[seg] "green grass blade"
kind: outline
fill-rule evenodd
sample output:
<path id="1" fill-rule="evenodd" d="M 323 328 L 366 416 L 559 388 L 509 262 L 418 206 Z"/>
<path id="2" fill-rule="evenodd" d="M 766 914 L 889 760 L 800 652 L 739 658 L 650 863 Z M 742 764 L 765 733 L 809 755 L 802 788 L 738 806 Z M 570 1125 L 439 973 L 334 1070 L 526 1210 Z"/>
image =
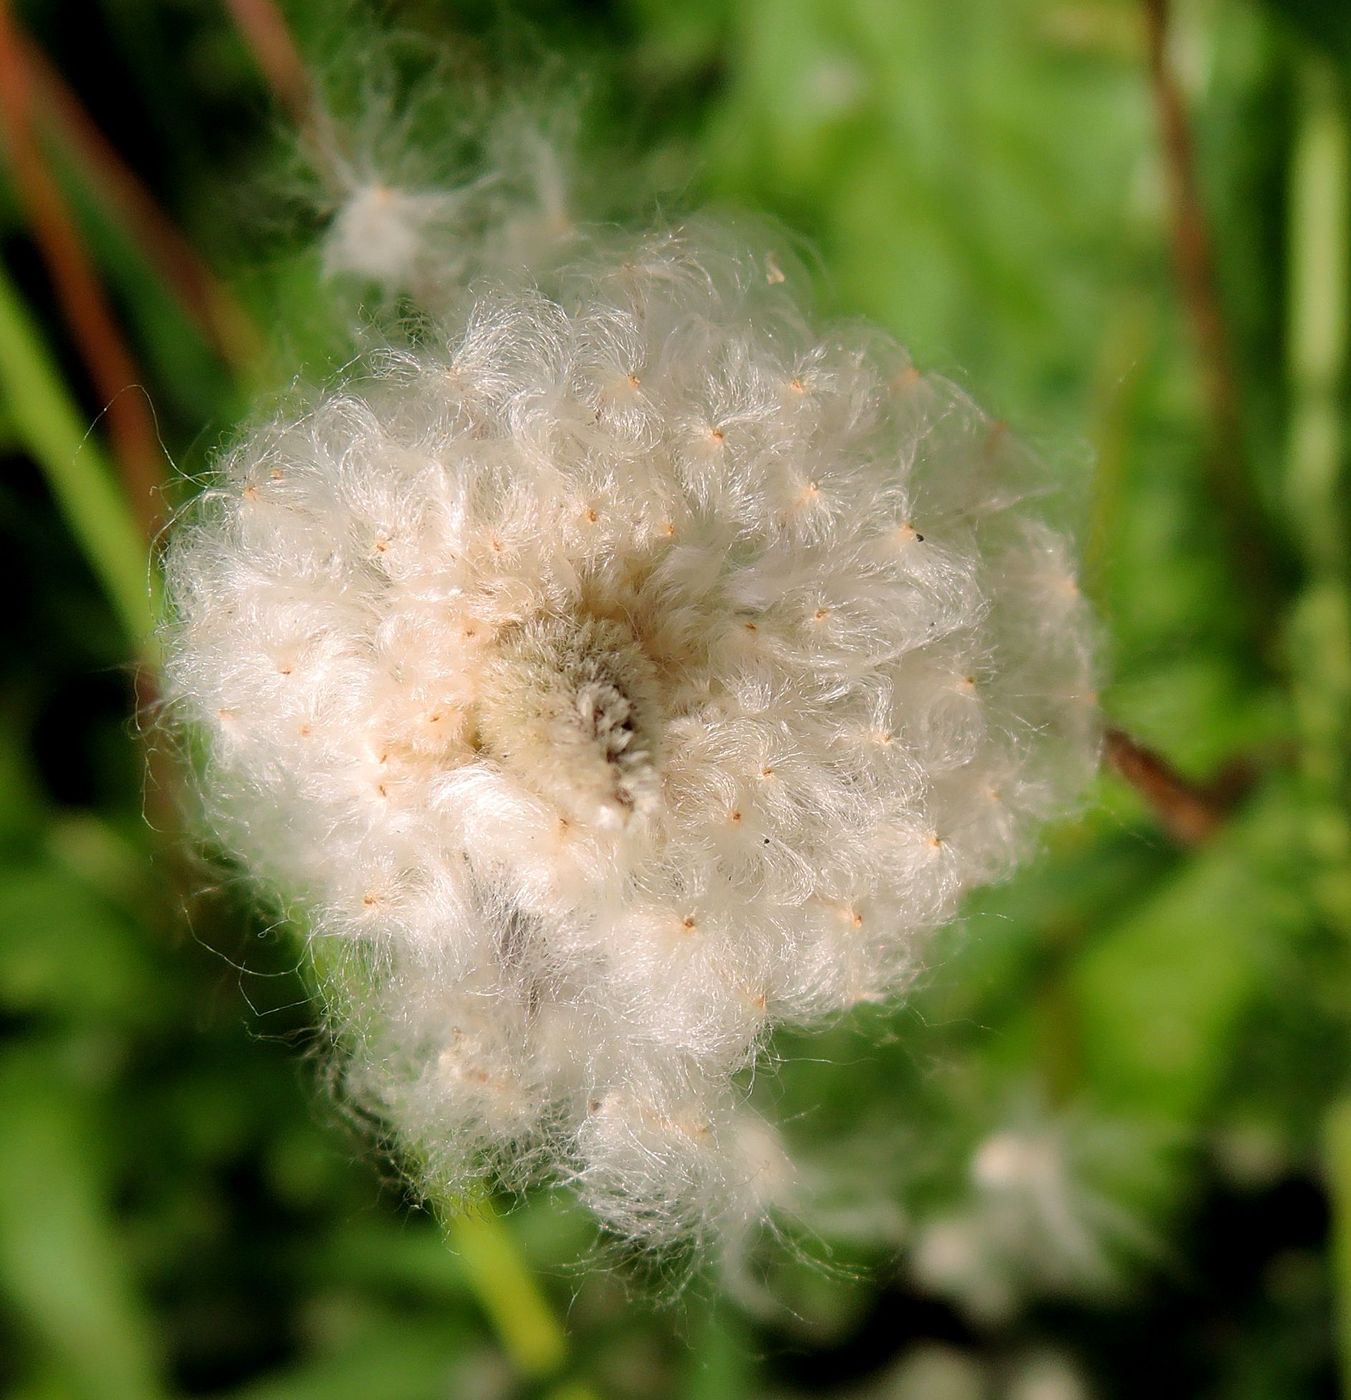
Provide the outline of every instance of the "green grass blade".
<path id="1" fill-rule="evenodd" d="M 37 329 L 8 276 L 0 268 L 0 393 L 18 441 L 39 465 L 67 523 L 90 564 L 132 646 L 143 656 L 151 646 L 158 609 L 157 590 L 145 545 L 107 459 L 82 420 Z"/>

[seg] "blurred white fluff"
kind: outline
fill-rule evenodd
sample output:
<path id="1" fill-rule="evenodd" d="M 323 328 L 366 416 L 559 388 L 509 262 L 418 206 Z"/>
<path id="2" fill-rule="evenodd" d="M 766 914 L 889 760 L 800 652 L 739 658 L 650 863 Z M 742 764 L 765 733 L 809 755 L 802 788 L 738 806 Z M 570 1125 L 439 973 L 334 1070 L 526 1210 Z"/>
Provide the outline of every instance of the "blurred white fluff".
<path id="1" fill-rule="evenodd" d="M 1107 1296 L 1123 1282 L 1127 1259 L 1160 1256 L 1161 1249 L 1126 1202 L 1146 1196 L 1156 1187 L 1163 1139 L 1148 1125 L 1089 1118 L 1078 1112 L 1055 1115 L 1025 1110 L 979 1142 L 970 1156 L 967 1188 L 959 1205 L 924 1222 L 914 1242 L 913 1267 L 919 1281 L 930 1290 L 954 1298 L 972 1315 L 986 1322 L 1005 1323 L 1030 1296 Z"/>
<path id="2" fill-rule="evenodd" d="M 347 141 L 338 139 L 346 124 L 327 111 L 315 134 L 317 163 L 333 211 L 321 246 L 324 273 L 330 278 L 351 277 L 389 293 L 411 295 L 423 311 L 444 312 L 463 297 L 466 284 L 481 277 L 556 259 L 575 233 L 577 97 L 559 88 L 547 57 L 537 58 L 534 89 L 506 98 L 466 81 L 426 54 L 433 70 L 415 89 L 411 101 L 392 92 L 378 43 L 369 65 L 358 63 L 357 119 Z"/>
<path id="3" fill-rule="evenodd" d="M 1040 470 L 1008 432 L 872 328 L 812 326 L 800 270 L 763 234 L 704 217 L 640 233 L 589 230 L 564 218 L 558 190 L 487 219 L 475 190 L 513 187 L 511 172 L 443 192 L 356 181 L 326 244 L 327 265 L 424 298 L 436 330 L 367 360 L 343 382 L 245 435 L 170 542 L 169 698 L 210 740 L 206 791 L 217 829 L 279 901 L 301 914 L 330 964 L 345 945 L 359 963 L 341 1013 L 349 1089 L 387 1123 L 426 1191 L 457 1192 L 490 1171 L 512 1184 L 564 1179 L 621 1235 L 657 1245 L 697 1238 L 726 1245 L 795 1202 L 794 1171 L 773 1130 L 734 1087 L 777 1022 L 809 1023 L 905 988 L 930 931 L 971 887 L 1006 872 L 1041 820 L 1063 808 L 1094 766 L 1097 742 L 1087 623 L 1064 541 L 1037 517 Z"/>

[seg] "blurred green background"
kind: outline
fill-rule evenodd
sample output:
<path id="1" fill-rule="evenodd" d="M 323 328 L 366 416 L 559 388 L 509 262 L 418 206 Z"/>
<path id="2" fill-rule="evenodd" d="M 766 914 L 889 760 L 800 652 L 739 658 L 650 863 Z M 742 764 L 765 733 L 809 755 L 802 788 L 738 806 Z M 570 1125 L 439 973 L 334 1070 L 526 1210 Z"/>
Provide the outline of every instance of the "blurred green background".
<path id="1" fill-rule="evenodd" d="M 1346 469 L 1351 8 L 1333 0 L 782 0 L 581 0 L 517 5 L 529 43 L 591 74 L 595 148 L 615 143 L 704 197 L 770 210 L 816 249 L 825 310 L 875 318 L 1031 439 L 1054 466 L 1081 521 L 1086 584 L 1103 617 L 1107 716 L 1202 788 L 1215 820 L 1181 840 L 1135 788 L 1111 776 L 1015 882 L 975 900 L 907 1004 L 804 1039 L 784 1037 L 766 1090 L 808 1164 L 886 1184 L 886 1211 L 836 1211 L 801 1248 L 769 1250 L 739 1279 L 699 1280 L 673 1301 L 641 1273 L 597 1255 L 589 1221 L 552 1196 L 443 1229 L 415 1207 L 330 1097 L 294 933 L 263 924 L 234 876 L 181 835 L 172 759 L 145 730 L 154 683 L 136 668 L 149 615 L 147 553 L 123 481 L 167 475 L 166 507 L 183 498 L 254 394 L 326 370 L 310 215 L 286 180 L 288 131 L 285 38 L 260 0 L 0 0 L 0 527 L 6 645 L 0 651 L 0 1388 L 24 1400 L 215 1395 L 261 1400 L 868 1396 L 925 1400 L 1324 1396 L 1351 1385 L 1351 650 Z M 489 66 L 509 27 L 491 3 L 386 3 L 382 20 Z M 319 53 L 351 16 L 320 0 L 287 0 L 279 9 L 301 54 Z"/>

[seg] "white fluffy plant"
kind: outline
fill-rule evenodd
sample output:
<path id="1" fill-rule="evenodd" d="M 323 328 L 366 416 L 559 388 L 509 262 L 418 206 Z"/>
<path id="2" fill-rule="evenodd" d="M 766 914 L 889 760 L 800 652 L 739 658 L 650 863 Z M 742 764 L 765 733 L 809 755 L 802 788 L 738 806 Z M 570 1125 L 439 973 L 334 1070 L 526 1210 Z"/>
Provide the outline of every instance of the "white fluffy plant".
<path id="1" fill-rule="evenodd" d="M 335 383 L 243 433 L 170 539 L 169 700 L 208 741 L 203 788 L 216 829 L 271 898 L 298 917 L 340 994 L 331 998 L 347 1091 L 386 1127 L 424 1193 L 455 1197 L 481 1180 L 569 1182 L 616 1235 L 646 1244 L 731 1242 L 802 1201 L 794 1169 L 774 1127 L 747 1106 L 746 1080 L 776 1023 L 810 1024 L 898 994 L 916 971 L 927 932 L 952 916 L 964 891 L 1008 872 L 1041 822 L 1073 799 L 1097 760 L 1088 627 L 1065 540 L 1039 518 L 1042 471 L 1012 435 L 875 328 L 814 322 L 804 272 L 763 229 L 704 215 L 631 231 L 585 226 L 566 205 L 565 161 L 534 126 L 515 121 L 489 145 L 527 164 L 478 170 L 446 188 L 411 187 L 349 156 L 332 162 L 346 184 L 323 251 L 334 290 L 377 282 L 382 305 L 409 294 L 420 303 L 416 336 L 394 326 Z"/>

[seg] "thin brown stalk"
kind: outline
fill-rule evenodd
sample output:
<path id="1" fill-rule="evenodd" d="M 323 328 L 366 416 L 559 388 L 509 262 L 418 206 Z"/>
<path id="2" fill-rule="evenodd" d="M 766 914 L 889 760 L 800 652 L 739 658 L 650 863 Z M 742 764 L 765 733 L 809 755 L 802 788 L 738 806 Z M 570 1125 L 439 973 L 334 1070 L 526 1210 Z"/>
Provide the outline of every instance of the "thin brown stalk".
<path id="1" fill-rule="evenodd" d="M 297 127 L 303 129 L 309 124 L 314 104 L 309 77 L 284 17 L 272 0 L 224 0 L 240 33 L 281 106 Z"/>
<path id="2" fill-rule="evenodd" d="M 1142 797 L 1162 826 L 1181 843 L 1189 845 L 1199 844 L 1212 837 L 1226 819 L 1234 801 L 1241 791 L 1238 774 L 1229 775 L 1213 786 L 1198 785 L 1182 776 L 1160 755 L 1117 728 L 1109 728 L 1105 735 L 1105 757 L 1107 764 Z"/>
<path id="3" fill-rule="evenodd" d="M 1168 187 L 1172 222 L 1172 252 L 1179 291 L 1196 347 L 1211 436 L 1206 456 L 1209 477 L 1233 559 L 1240 564 L 1248 601 L 1260 626 L 1271 623 L 1276 569 L 1259 507 L 1245 469 L 1239 408 L 1240 390 L 1232 357 L 1230 333 L 1218 288 L 1211 230 L 1197 178 L 1194 143 L 1184 97 L 1168 59 L 1170 0 L 1142 0 L 1146 31 L 1148 65 Z"/>
<path id="4" fill-rule="evenodd" d="M 18 43 L 34 87 L 35 113 L 51 122 L 66 146 L 78 154 L 83 172 L 100 190 L 155 265 L 186 312 L 225 361 L 238 368 L 246 366 L 256 358 L 259 336 L 246 311 L 212 272 L 106 137 L 56 69 L 30 40 L 20 34 Z"/>
<path id="5" fill-rule="evenodd" d="M 150 539 L 158 527 L 163 468 L 157 437 L 134 359 L 126 345 L 75 224 L 34 140 L 32 125 L 32 85 L 19 32 L 8 0 L 0 0 L 0 121 L 16 191 L 49 276 L 64 319 L 105 412 L 110 440 L 136 517 Z"/>
<path id="6" fill-rule="evenodd" d="M 310 77 L 283 13 L 273 0 L 224 0 L 224 4 L 279 104 L 293 124 L 303 148 L 320 176 L 333 188 L 341 184 L 332 165 L 337 147 L 325 111 L 317 100 Z"/>

